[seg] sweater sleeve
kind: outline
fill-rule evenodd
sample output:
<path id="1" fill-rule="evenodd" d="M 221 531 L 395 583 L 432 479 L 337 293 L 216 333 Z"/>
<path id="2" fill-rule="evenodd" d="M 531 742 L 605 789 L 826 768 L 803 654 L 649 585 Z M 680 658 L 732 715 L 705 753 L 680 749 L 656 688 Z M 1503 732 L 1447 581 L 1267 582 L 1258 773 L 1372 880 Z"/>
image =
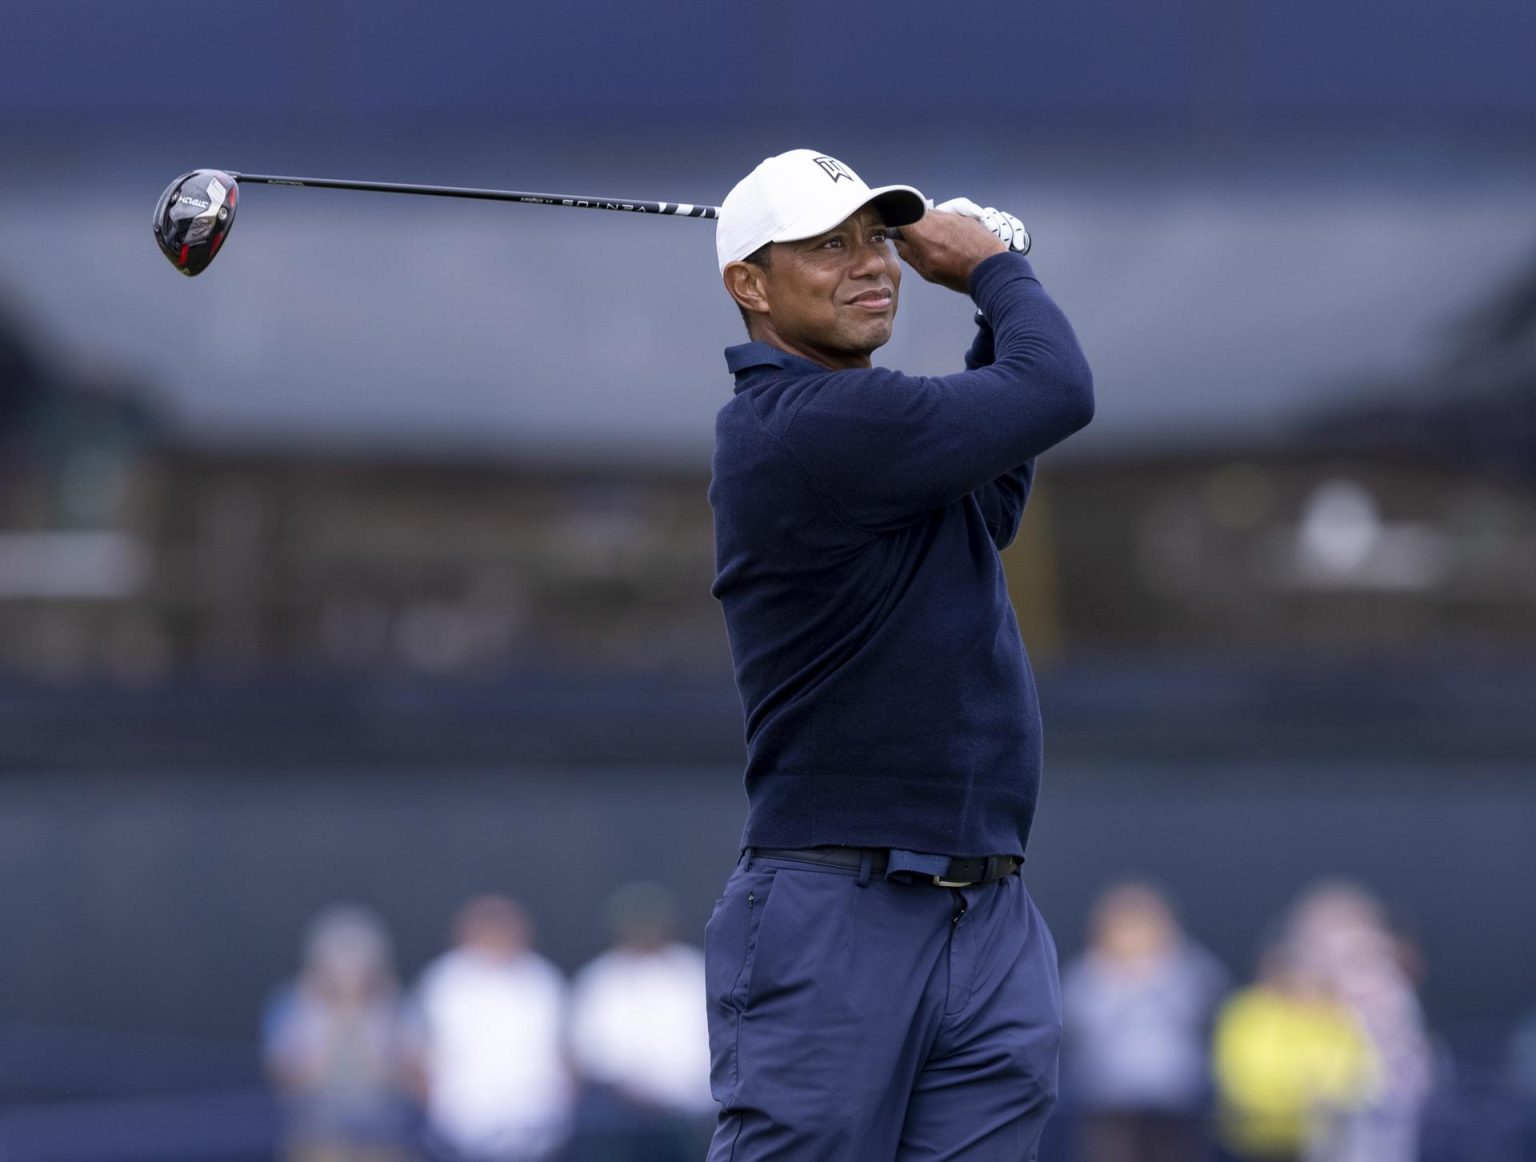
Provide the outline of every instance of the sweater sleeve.
<path id="1" fill-rule="evenodd" d="M 995 547 L 1000 551 L 1008 547 L 1015 538 L 1028 498 L 1034 473 L 1035 462 L 1033 458 L 978 488 L 974 494 Z M 995 358 L 995 345 L 993 331 L 984 314 L 979 309 L 976 314 L 977 333 L 965 357 L 965 368 L 972 370 L 992 364 Z"/>
<path id="2" fill-rule="evenodd" d="M 986 354 L 982 335 L 967 358 L 968 370 L 950 376 L 918 377 L 884 369 L 830 372 L 807 384 L 780 435 L 800 461 L 851 521 L 875 531 L 898 527 L 994 483 L 1087 424 L 1094 413 L 1091 372 L 1068 322 L 1037 281 L 1026 258 L 1003 253 L 980 263 L 972 277 L 971 293 L 991 327 L 992 362 L 979 364 Z M 1011 498 L 1004 491 L 981 498 L 995 540 L 1011 540 L 1023 494 Z"/>

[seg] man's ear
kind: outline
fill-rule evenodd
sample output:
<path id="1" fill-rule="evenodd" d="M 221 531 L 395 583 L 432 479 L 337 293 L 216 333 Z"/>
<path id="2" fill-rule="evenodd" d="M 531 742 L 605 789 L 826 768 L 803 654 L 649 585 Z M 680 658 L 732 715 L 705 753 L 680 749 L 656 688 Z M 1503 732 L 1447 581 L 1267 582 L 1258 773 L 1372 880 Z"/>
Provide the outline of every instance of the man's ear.
<path id="1" fill-rule="evenodd" d="M 767 270 L 760 266 L 740 260 L 728 263 L 721 275 L 727 291 L 743 311 L 753 314 L 767 314 L 769 309 L 766 291 Z"/>

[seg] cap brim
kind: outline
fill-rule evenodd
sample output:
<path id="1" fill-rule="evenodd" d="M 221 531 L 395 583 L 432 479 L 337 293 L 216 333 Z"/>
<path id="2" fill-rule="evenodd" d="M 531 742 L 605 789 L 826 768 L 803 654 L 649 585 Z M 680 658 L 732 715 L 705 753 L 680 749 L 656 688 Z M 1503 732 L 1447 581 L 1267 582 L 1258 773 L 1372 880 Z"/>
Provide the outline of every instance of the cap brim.
<path id="1" fill-rule="evenodd" d="M 772 237 L 773 242 L 797 241 L 813 237 L 831 230 L 866 206 L 873 205 L 878 210 L 886 226 L 895 228 L 911 224 L 922 218 L 927 210 L 927 202 L 921 193 L 913 187 L 902 185 L 890 185 L 869 190 L 865 196 L 855 198 L 845 205 L 819 208 L 815 215 L 805 217 L 783 229 Z"/>

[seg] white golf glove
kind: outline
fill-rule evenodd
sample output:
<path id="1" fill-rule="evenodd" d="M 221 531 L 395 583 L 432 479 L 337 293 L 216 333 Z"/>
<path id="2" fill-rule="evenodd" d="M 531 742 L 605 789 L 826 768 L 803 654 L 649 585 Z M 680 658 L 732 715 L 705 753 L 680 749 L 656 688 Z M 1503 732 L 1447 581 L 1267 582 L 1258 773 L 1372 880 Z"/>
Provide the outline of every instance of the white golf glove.
<path id="1" fill-rule="evenodd" d="M 930 208 L 935 210 L 959 214 L 977 219 L 1012 251 L 1022 254 L 1028 254 L 1031 244 L 1030 235 L 1018 217 L 991 207 L 983 207 L 966 197 L 957 197 Z"/>

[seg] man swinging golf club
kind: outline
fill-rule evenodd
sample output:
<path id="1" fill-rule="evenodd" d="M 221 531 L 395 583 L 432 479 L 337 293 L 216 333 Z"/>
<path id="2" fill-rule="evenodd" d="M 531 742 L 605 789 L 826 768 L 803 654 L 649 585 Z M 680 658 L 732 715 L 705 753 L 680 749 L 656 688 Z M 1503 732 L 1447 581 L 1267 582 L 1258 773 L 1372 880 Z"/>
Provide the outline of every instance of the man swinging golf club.
<path id="1" fill-rule="evenodd" d="M 998 557 L 1018 528 L 1038 455 L 1089 423 L 1094 408 L 1090 372 L 1070 327 L 1022 256 L 1028 238 L 1017 218 L 958 199 L 934 210 L 909 186 L 870 188 L 838 159 L 801 148 L 766 160 L 733 189 L 720 209 L 716 246 L 724 285 L 744 316 L 751 341 L 726 350 L 736 394 L 719 412 L 711 487 L 719 573 L 713 591 L 723 605 L 745 714 L 749 811 L 740 860 L 706 929 L 713 1088 L 721 1109 L 710 1161 L 1032 1160 L 1055 1097 L 1060 1015 L 1055 946 L 1019 875 L 1034 812 L 1042 754 L 1038 702 Z M 979 327 L 961 373 L 930 378 L 871 367 L 871 354 L 890 339 L 902 277 L 897 255 L 925 279 L 973 298 Z"/>

